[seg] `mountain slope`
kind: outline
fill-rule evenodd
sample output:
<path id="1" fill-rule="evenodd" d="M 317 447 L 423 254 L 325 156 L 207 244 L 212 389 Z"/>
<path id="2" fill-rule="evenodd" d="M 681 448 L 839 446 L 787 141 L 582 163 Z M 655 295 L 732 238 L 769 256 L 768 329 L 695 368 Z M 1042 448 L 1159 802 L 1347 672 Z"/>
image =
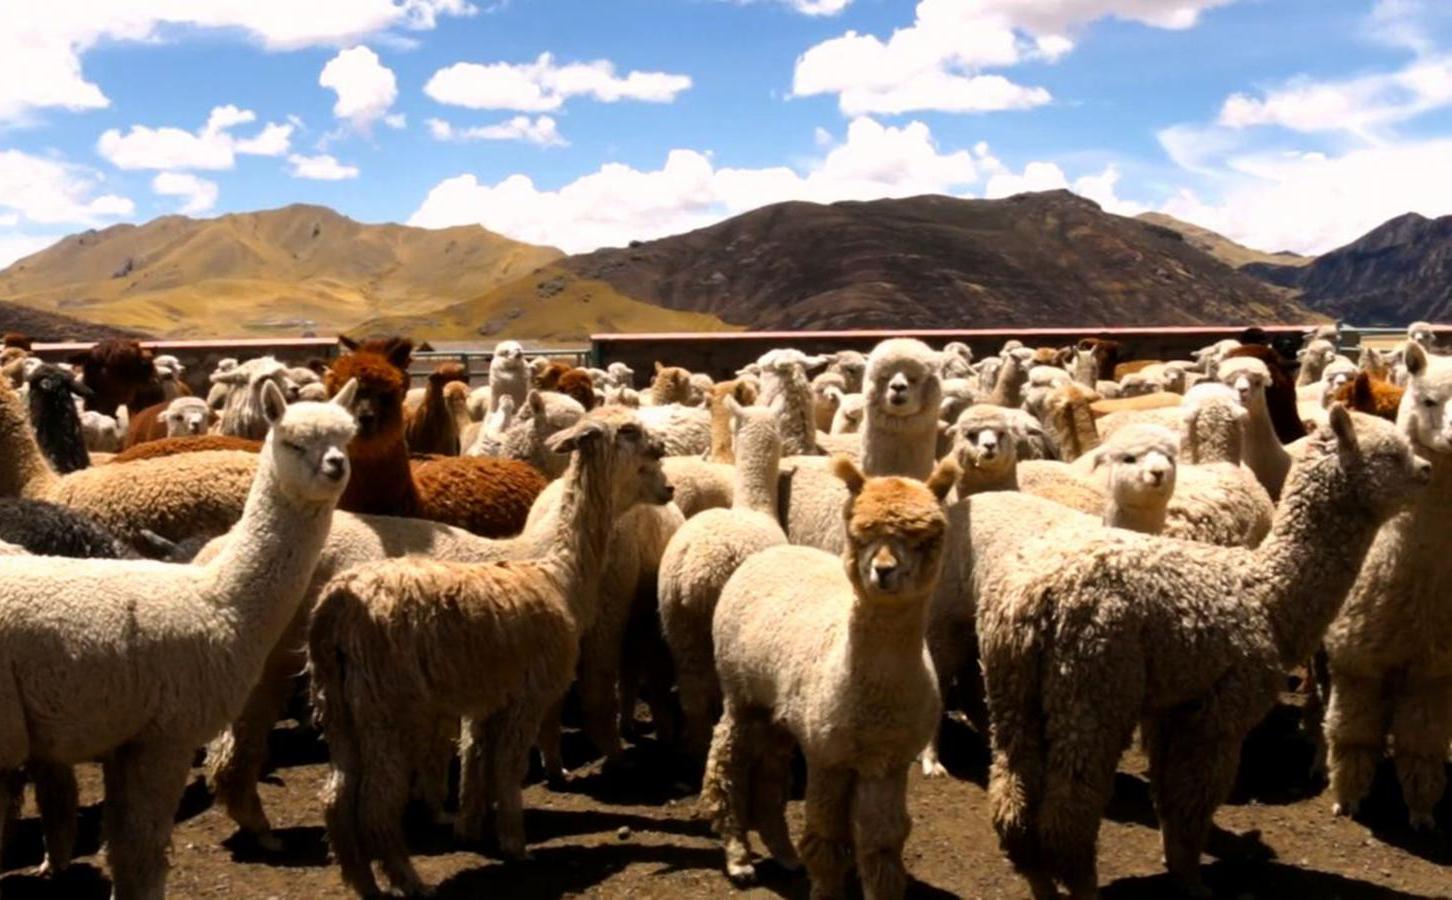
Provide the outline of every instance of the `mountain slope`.
<path id="1" fill-rule="evenodd" d="M 1170 229 L 1179 233 L 1193 246 L 1213 256 L 1233 268 L 1239 268 L 1248 264 L 1260 263 L 1278 266 L 1299 267 L 1311 263 L 1314 258 L 1300 255 L 1287 251 L 1268 253 L 1241 245 L 1213 231 L 1158 212 L 1148 212 L 1137 216 L 1138 220 Z"/>
<path id="2" fill-rule="evenodd" d="M 1416 320 L 1445 321 L 1452 317 L 1452 215 L 1433 220 L 1412 212 L 1388 221 L 1351 244 L 1320 256 L 1309 266 L 1293 268 L 1253 265 L 1245 270 L 1274 283 L 1300 290 L 1300 301 L 1319 312 L 1363 326 L 1405 326 Z"/>
<path id="3" fill-rule="evenodd" d="M 0 333 L 18 332 L 38 342 L 95 341 L 110 337 L 142 337 L 140 333 L 93 323 L 67 316 L 33 309 L 17 304 L 0 301 Z"/>
<path id="4" fill-rule="evenodd" d="M 1258 281 L 1230 269 L 1168 229 L 1104 213 L 1095 203 L 1059 190 L 990 201 L 933 196 L 825 205 L 796 202 L 772 205 L 687 234 L 571 257 L 556 264 L 573 278 L 606 283 L 622 295 L 667 308 L 712 314 L 731 324 L 758 329 L 945 328 L 1299 322 L 1314 318 L 1305 308 Z"/>
<path id="5" fill-rule="evenodd" d="M 65 313 L 92 321 L 174 337 L 339 331 L 378 315 L 419 312 L 441 307 L 513 279 L 561 256 L 558 250 L 516 242 L 474 226 L 429 230 L 391 224 L 369 225 L 353 221 L 325 207 L 296 205 L 279 209 L 196 220 L 180 216 L 166 216 L 140 226 L 122 225 L 70 236 L 0 272 L 0 297 L 40 310 Z"/>

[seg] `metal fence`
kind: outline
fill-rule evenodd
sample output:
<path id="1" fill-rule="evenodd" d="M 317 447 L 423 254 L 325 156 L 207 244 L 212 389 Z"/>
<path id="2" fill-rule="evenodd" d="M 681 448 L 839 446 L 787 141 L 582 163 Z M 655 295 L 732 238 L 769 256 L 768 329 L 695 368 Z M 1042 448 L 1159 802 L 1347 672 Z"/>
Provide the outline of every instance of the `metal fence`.
<path id="1" fill-rule="evenodd" d="M 468 373 L 470 384 L 487 382 L 489 366 L 494 354 L 493 350 L 462 348 L 461 349 L 414 351 L 410 374 L 414 382 L 424 378 L 440 363 L 453 361 L 462 364 Z M 575 366 L 586 366 L 590 364 L 591 351 L 589 347 L 564 349 L 566 348 L 525 349 L 526 358 L 543 357 L 565 361 Z"/>

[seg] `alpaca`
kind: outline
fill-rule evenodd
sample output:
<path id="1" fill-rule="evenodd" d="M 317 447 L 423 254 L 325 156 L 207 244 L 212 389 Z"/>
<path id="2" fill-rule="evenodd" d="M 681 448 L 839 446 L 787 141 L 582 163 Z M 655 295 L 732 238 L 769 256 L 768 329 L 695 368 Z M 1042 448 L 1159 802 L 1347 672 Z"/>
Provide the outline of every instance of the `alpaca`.
<path id="1" fill-rule="evenodd" d="M 517 410 L 522 406 L 531 383 L 529 370 L 525 359 L 522 345 L 515 341 L 500 341 L 494 349 L 489 366 L 489 406 L 485 412 L 492 412 L 497 409 L 503 397 L 511 397 Z"/>
<path id="2" fill-rule="evenodd" d="M 456 428 L 454 417 L 444 402 L 444 387 L 451 383 L 467 383 L 467 369 L 458 362 L 447 362 L 439 365 L 428 375 L 426 391 L 418 408 L 408 417 L 405 427 L 405 440 L 412 453 L 454 456 L 460 453 L 460 435 Z"/>
<path id="3" fill-rule="evenodd" d="M 1407 329 L 1407 339 L 1412 343 L 1418 344 L 1428 355 L 1436 352 L 1436 334 L 1430 323 L 1420 320 L 1410 324 Z"/>
<path id="4" fill-rule="evenodd" d="M 813 399 L 814 421 L 815 429 L 819 432 L 829 432 L 841 399 L 845 394 L 845 379 L 840 374 L 833 372 L 824 372 L 812 378 L 811 385 Z"/>
<path id="5" fill-rule="evenodd" d="M 96 454 L 114 453 L 120 450 L 128 427 L 128 412 L 124 405 L 117 408 L 116 416 L 108 416 L 93 410 L 84 410 L 79 417 L 82 440 L 87 450 L 92 456 L 92 462 L 97 462 Z"/>
<path id="6" fill-rule="evenodd" d="M 1149 534 L 1160 534 L 1165 528 L 1169 503 L 1175 488 L 1180 440 L 1177 434 L 1159 426 L 1147 424 L 1128 426 L 1095 451 L 1094 468 L 1105 468 L 1108 487 L 1103 519 L 1104 525 Z"/>
<path id="7" fill-rule="evenodd" d="M 953 448 L 954 457 L 961 471 L 956 488 L 957 499 L 989 491 L 1017 491 L 1019 487 L 1016 473 L 1018 457 L 1012 425 L 1007 410 L 988 404 L 977 404 L 963 411 L 948 432 L 954 441 Z"/>
<path id="8" fill-rule="evenodd" d="M 910 826 L 906 800 L 908 765 L 932 733 L 940 713 L 939 695 L 923 642 L 927 606 L 941 571 L 947 527 L 942 501 L 956 479 L 956 464 L 945 460 L 924 484 L 901 476 L 868 478 L 848 460 L 836 458 L 832 470 L 846 485 L 849 500 L 840 513 L 847 536 L 841 558 L 812 548 L 777 546 L 746 560 L 725 585 L 711 625 L 725 709 L 712 738 L 701 801 L 723 838 L 728 876 L 740 883 L 755 877 L 747 829 L 756 828 L 776 861 L 791 869 L 799 866 L 784 817 L 793 743 L 801 747 L 807 762 L 806 826 L 800 849 L 815 897 L 842 897 L 854 856 L 865 898 L 902 898 L 908 877 L 901 857 Z"/>
<path id="9" fill-rule="evenodd" d="M 665 406 L 673 404 L 690 405 L 691 396 L 690 371 L 680 367 L 667 366 L 657 360 L 648 396 L 650 404 L 654 406 Z"/>
<path id="10" fill-rule="evenodd" d="M 1095 450 L 1101 442 L 1090 405 L 1101 397 L 1091 388 L 1076 383 L 1064 385 L 1048 393 L 1044 398 L 1040 417 L 1046 430 L 1052 437 L 1062 460 L 1072 461 Z"/>
<path id="11" fill-rule="evenodd" d="M 1022 405 L 1024 398 L 1024 389 L 1028 376 L 1028 366 L 1016 352 L 1008 352 L 1003 358 L 1001 366 L 996 372 L 988 402 L 994 405 L 1013 408 Z"/>
<path id="12" fill-rule="evenodd" d="M 941 376 L 944 380 L 953 379 L 968 379 L 972 373 L 972 365 L 974 358 L 972 349 L 966 343 L 954 341 L 944 345 L 942 352 L 942 367 Z"/>
<path id="13" fill-rule="evenodd" d="M 724 402 L 725 397 L 732 396 L 740 407 L 754 405 L 758 398 L 757 389 L 747 382 L 736 380 L 715 384 L 707 400 L 707 408 L 710 413 L 711 431 L 710 445 L 706 458 L 710 462 L 728 464 L 734 463 L 733 438 L 733 416 Z"/>
<path id="14" fill-rule="evenodd" d="M 98 466 L 60 476 L 48 464 L 35 441 L 19 397 L 0 380 L 0 497 L 21 497 L 49 501 L 85 513 L 132 545 L 141 546 L 141 530 L 149 530 L 175 541 L 199 534 L 218 535 L 230 528 L 240 515 L 258 463 L 254 453 L 199 453 L 180 458 Z"/>
<path id="15" fill-rule="evenodd" d="M 166 437 L 195 436 L 207 433 L 214 417 L 204 398 L 184 395 L 148 407 L 129 417 L 126 434 L 121 450 Z"/>
<path id="16" fill-rule="evenodd" d="M 92 391 L 69 372 L 53 364 L 42 364 L 34 369 L 28 380 L 28 401 L 29 415 L 37 442 L 56 472 L 62 475 L 87 468 L 90 463 L 76 402 L 77 398 L 84 399 L 92 395 Z"/>
<path id="17" fill-rule="evenodd" d="M 1334 399 L 1355 410 L 1395 421 L 1406 389 L 1365 371 L 1360 371 L 1350 383 L 1342 385 L 1334 394 Z"/>
<path id="18" fill-rule="evenodd" d="M 772 408 L 742 407 L 729 395 L 722 401 L 732 417 L 736 460 L 732 503 L 730 509 L 712 509 L 691 518 L 672 536 L 659 565 L 659 613 L 663 635 L 673 658 L 683 716 L 685 746 L 694 757 L 704 759 L 720 704 L 711 638 L 711 618 L 722 589 L 735 570 L 752 554 L 787 541 L 777 520 L 778 469 L 783 449 L 778 413 L 783 397 Z"/>
<path id="19" fill-rule="evenodd" d="M 525 406 L 502 433 L 492 434 L 481 431 L 479 439 L 469 450 L 468 456 L 484 456 L 524 461 L 552 480 L 562 475 L 568 463 L 568 456 L 549 452 L 547 445 L 549 437 L 574 425 L 586 414 L 586 410 L 574 399 L 563 394 L 531 390 L 527 396 Z"/>
<path id="20" fill-rule="evenodd" d="M 866 396 L 860 392 L 843 395 L 839 402 L 828 434 L 835 435 L 857 433 L 861 429 L 866 406 Z"/>
<path id="21" fill-rule="evenodd" d="M 416 557 L 355 567 L 326 587 L 308 631 L 315 712 L 330 744 L 332 773 L 325 791 L 327 831 L 347 884 L 365 897 L 379 893 L 369 861 L 378 858 L 393 887 L 414 894 L 424 887 L 409 859 L 401 830 L 413 736 L 428 733 L 438 719 L 470 715 L 472 738 L 481 749 L 488 788 L 471 792 L 476 808 L 461 810 L 461 823 L 481 819 L 487 800 L 497 804 L 496 823 L 501 850 L 512 859 L 526 856 L 520 796 L 530 749 L 547 709 L 562 695 L 573 677 L 580 636 L 593 616 L 594 596 L 589 584 L 603 562 L 616 511 L 611 483 L 619 464 L 638 468 L 661 450 L 629 413 L 605 408 L 551 439 L 551 450 L 576 454 L 564 478 L 556 542 L 543 557 L 531 561 L 493 564 L 441 563 Z M 656 467 L 657 503 L 669 502 L 670 489 Z M 648 452 L 618 452 L 617 439 L 648 448 Z M 480 678 L 480 660 L 488 660 L 491 676 Z"/>
<path id="22" fill-rule="evenodd" d="M 112 464 L 152 459 L 183 454 L 217 450 L 240 451 L 254 454 L 260 451 L 263 442 L 256 440 L 216 434 L 205 433 L 197 435 L 182 435 L 175 437 L 164 437 L 137 444 L 114 455 L 111 460 Z"/>
<path id="23" fill-rule="evenodd" d="M 1348 412 L 1333 405 L 1329 427 L 1310 440 L 1290 477 L 1270 538 L 1257 550 L 1215 547 L 1110 529 L 1059 528 L 1022 544 L 982 592 L 978 624 L 991 721 L 990 811 L 1002 846 L 1038 898 L 1056 897 L 1054 881 L 1065 882 L 1074 898 L 1097 895 L 1096 836 L 1120 756 L 1141 723 L 1168 869 L 1191 895 L 1209 896 L 1197 870 L 1214 811 L 1232 787 L 1243 738 L 1276 702 L 1286 669 L 1309 657 L 1339 610 L 1378 529 L 1430 475 L 1430 465 L 1416 458 L 1406 440 L 1389 423 Z"/>
<path id="24" fill-rule="evenodd" d="M 1337 351 L 1333 342 L 1323 339 L 1315 339 L 1310 341 L 1296 353 L 1300 364 L 1295 383 L 1298 388 L 1315 384 L 1321 380 L 1327 366 L 1337 358 Z"/>
<path id="25" fill-rule="evenodd" d="M 265 437 L 269 419 L 263 414 L 261 398 L 264 386 L 271 383 L 285 393 L 285 366 L 273 357 L 265 356 L 247 361 L 229 372 L 212 375 L 214 383 L 227 385 L 228 389 L 217 425 L 217 433 L 259 440 Z"/>
<path id="26" fill-rule="evenodd" d="M 506 537 L 520 532 L 534 500 L 547 482 L 539 472 L 522 462 L 484 458 L 442 457 L 411 462 L 405 441 L 402 403 L 405 390 L 404 368 L 412 354 L 412 343 L 403 339 L 389 341 L 383 354 L 365 346 L 336 360 L 325 380 L 332 392 L 348 380 L 357 380 L 355 408 L 359 431 L 349 448 L 351 466 L 355 474 L 338 505 L 345 511 L 424 518 L 459 526 L 486 537 Z"/>
<path id="27" fill-rule="evenodd" d="M 1266 405 L 1276 436 L 1282 444 L 1288 444 L 1306 436 L 1307 432 L 1296 408 L 1295 382 L 1289 371 L 1288 364 L 1275 349 L 1267 346 L 1250 345 L 1240 347 L 1230 351 L 1221 365 L 1238 358 L 1251 358 L 1260 360 L 1267 368 L 1270 378 L 1265 390 Z M 1218 377 L 1224 383 L 1224 377 Z"/>
<path id="28" fill-rule="evenodd" d="M 925 480 L 933 470 L 936 460 L 937 416 L 941 400 L 937 355 L 922 342 L 910 339 L 889 339 L 878 344 L 869 356 L 865 378 L 866 408 L 864 418 L 863 469 L 871 476 L 898 475 Z"/>
<path id="29" fill-rule="evenodd" d="M 94 520 L 71 509 L 43 501 L 15 498 L 0 498 L 0 540 L 19 546 L 36 555 L 81 558 L 135 558 L 139 556 L 132 547 Z"/>
<path id="30" fill-rule="evenodd" d="M 140 408 L 148 404 L 138 404 L 137 395 L 156 384 L 156 374 L 152 359 L 152 350 L 143 348 L 135 339 L 109 338 L 99 342 L 87 350 L 70 356 L 67 361 L 81 370 L 81 379 L 93 393 L 86 399 L 85 408 L 113 417 L 118 406 L 125 405 L 131 408 Z"/>
<path id="31" fill-rule="evenodd" d="M 1448 552 L 1449 504 L 1452 500 L 1452 361 L 1429 356 L 1417 342 L 1407 344 L 1405 358 L 1409 379 L 1396 426 L 1431 465 L 1432 485 L 1408 510 L 1392 519 L 1379 533 L 1339 618 L 1332 625 L 1326 641 L 1332 689 L 1326 724 L 1332 790 L 1337 813 L 1353 815 L 1370 788 L 1373 774 L 1385 751 L 1392 756 L 1413 827 L 1434 828 L 1433 811 L 1446 789 L 1445 760 L 1452 737 L 1452 614 L 1446 602 L 1452 587 L 1452 558 Z"/>
<path id="32" fill-rule="evenodd" d="M 469 388 L 467 383 L 455 381 L 445 385 L 443 391 L 444 405 L 454 423 L 455 433 L 459 436 L 461 450 L 469 446 L 463 442 L 465 432 L 473 423 L 468 411 L 468 404 Z"/>
<path id="33" fill-rule="evenodd" d="M 0 771 L 12 772 L 28 761 L 63 766 L 103 757 L 107 792 L 106 836 L 116 898 L 163 896 L 167 843 L 195 748 L 234 716 L 271 647 L 295 611 L 327 532 L 332 510 L 349 473 L 344 447 L 353 433 L 352 418 L 339 406 L 316 404 L 287 408 L 280 390 L 269 384 L 264 393 L 264 409 L 273 424 L 244 512 L 224 553 L 206 567 L 112 560 L 68 561 L 60 568 L 51 557 L 21 557 L 0 562 L 0 624 L 10 680 L 0 706 L 6 712 L 0 740 Z M 0 809 L 8 808 L 12 779 L 0 777 Z"/>
<path id="34" fill-rule="evenodd" d="M 833 354 L 825 371 L 839 375 L 844 379 L 844 394 L 861 393 L 866 367 L 866 356 L 859 351 L 851 350 L 844 350 Z"/>
<path id="35" fill-rule="evenodd" d="M 669 456 L 702 456 L 709 451 L 711 436 L 711 415 L 707 409 L 673 403 L 666 405 L 645 406 L 639 410 L 643 420 L 656 436 L 662 440 Z"/>
<path id="36" fill-rule="evenodd" d="M 1239 396 L 1240 402 L 1247 412 L 1244 452 L 1246 465 L 1254 472 L 1274 501 L 1279 499 L 1282 487 L 1291 466 L 1291 458 L 1277 435 L 1267 399 L 1274 377 L 1260 359 L 1233 357 L 1220 364 L 1218 371 L 1221 383 L 1234 388 Z"/>
<path id="37" fill-rule="evenodd" d="M 772 351 L 761 358 L 761 387 L 758 402 L 770 406 L 780 398 L 780 428 L 784 455 L 811 455 L 817 452 L 816 406 L 812 385 L 806 374 L 807 363 L 815 360 L 801 358 L 801 354 Z"/>

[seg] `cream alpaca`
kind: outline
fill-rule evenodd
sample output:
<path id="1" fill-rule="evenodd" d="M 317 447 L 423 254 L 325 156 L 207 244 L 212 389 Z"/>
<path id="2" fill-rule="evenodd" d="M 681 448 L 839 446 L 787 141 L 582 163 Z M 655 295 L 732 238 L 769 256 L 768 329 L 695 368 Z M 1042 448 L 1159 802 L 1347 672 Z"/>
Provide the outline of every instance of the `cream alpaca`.
<path id="1" fill-rule="evenodd" d="M 551 439 L 551 450 L 576 454 L 564 477 L 556 540 L 544 557 L 526 562 L 463 564 L 412 558 L 360 566 L 329 583 L 308 628 L 315 711 L 331 746 L 333 772 L 325 789 L 329 838 L 348 885 L 366 896 L 378 893 L 369 860 L 379 859 L 392 886 L 409 893 L 424 890 L 403 842 L 402 816 L 409 785 L 410 736 L 429 733 L 440 719 L 472 716 L 471 735 L 489 782 L 467 793 L 459 824 L 465 832 L 478 825 L 490 800 L 497 805 L 496 824 L 501 850 L 515 859 L 526 855 L 520 796 L 530 750 L 546 712 L 563 694 L 573 677 L 581 633 L 591 625 L 595 603 L 592 583 L 603 562 L 616 510 L 611 481 L 626 474 L 616 468 L 650 466 L 660 449 L 629 412 L 604 408 Z M 655 466 L 656 502 L 668 502 L 671 492 Z M 480 661 L 487 660 L 491 670 L 481 678 Z"/>
<path id="2" fill-rule="evenodd" d="M 0 785 L 9 785 L 8 772 L 29 761 L 63 766 L 104 757 L 107 792 L 107 840 L 116 898 L 164 896 L 166 846 L 194 751 L 238 712 L 268 653 L 296 611 L 327 533 L 332 511 L 349 474 L 346 447 L 355 430 L 351 416 L 342 408 L 352 396 L 352 386 L 340 393 L 341 404 L 301 404 L 289 409 L 275 383 L 263 387 L 264 414 L 273 423 L 241 521 L 232 532 L 225 550 L 206 567 L 120 561 L 21 558 L 0 564 L 0 640 L 11 677 L 0 691 Z"/>
<path id="3" fill-rule="evenodd" d="M 497 343 L 489 367 L 489 405 L 484 412 L 491 413 L 498 409 L 502 398 L 507 397 L 512 399 L 515 409 L 522 409 L 531 384 L 530 371 L 520 342 L 510 340 Z"/>
<path id="4" fill-rule="evenodd" d="M 983 591 L 978 624 L 993 729 L 989 803 L 1001 843 L 1038 898 L 1056 897 L 1054 881 L 1064 882 L 1074 898 L 1097 895 L 1096 837 L 1118 760 L 1141 724 L 1169 870 L 1192 895 L 1209 896 L 1197 870 L 1215 810 L 1231 789 L 1244 736 L 1276 702 L 1287 669 L 1311 655 L 1339 609 L 1377 530 L 1430 472 L 1391 424 L 1333 406 L 1329 427 L 1312 439 L 1292 472 L 1271 534 L 1258 550 L 1216 547 L 1108 529 L 1059 528 L 1023 545 Z"/>
<path id="5" fill-rule="evenodd" d="M 941 704 L 923 640 L 927 606 L 941 569 L 947 523 L 940 503 L 958 474 L 948 460 L 923 484 L 901 477 L 866 478 L 850 461 L 838 457 L 833 471 L 846 482 L 849 500 L 841 512 L 847 536 L 842 557 L 805 547 L 777 546 L 749 558 L 726 584 L 715 612 L 712 630 L 725 709 L 714 733 L 702 793 L 702 806 L 713 816 L 725 842 L 727 873 L 738 882 L 753 877 L 747 829 L 756 828 L 776 860 L 794 869 L 798 862 L 784 819 L 792 744 L 799 744 L 807 760 L 806 825 L 800 849 L 816 897 L 841 897 L 854 858 L 867 900 L 901 898 L 908 879 L 901 855 L 910 825 L 906 799 L 907 766 L 936 726 Z"/>
<path id="6" fill-rule="evenodd" d="M 1270 372 L 1261 360 L 1246 358 L 1232 358 L 1218 365 L 1218 378 L 1222 383 L 1235 389 L 1248 415 L 1245 431 L 1244 462 L 1254 472 L 1274 501 L 1278 500 L 1291 463 L 1290 457 L 1277 436 L 1267 405 L 1266 390 L 1270 383 Z"/>
<path id="7" fill-rule="evenodd" d="M 718 598 L 728 579 L 748 556 L 787 541 L 777 519 L 778 468 L 783 447 L 778 425 L 780 403 L 770 409 L 741 406 L 730 396 L 723 399 L 733 418 L 735 470 L 732 508 L 708 510 L 687 521 L 672 537 L 661 560 L 659 580 L 660 617 L 663 634 L 674 661 L 680 701 L 685 720 L 684 739 L 689 753 L 704 758 L 720 704 L 720 690 L 716 677 L 710 624 Z"/>
<path id="8" fill-rule="evenodd" d="M 1417 343 L 1409 343 L 1404 352 L 1409 381 L 1399 412 L 1397 426 L 1432 467 L 1432 485 L 1409 510 L 1393 518 L 1379 533 L 1343 610 L 1326 639 L 1333 688 L 1326 723 L 1332 791 L 1338 813 L 1353 814 L 1370 788 L 1375 768 L 1386 751 L 1392 755 L 1413 827 L 1434 828 L 1433 811 L 1446 789 L 1445 760 L 1452 737 L 1452 605 L 1452 491 L 1452 361 L 1428 356 Z"/>

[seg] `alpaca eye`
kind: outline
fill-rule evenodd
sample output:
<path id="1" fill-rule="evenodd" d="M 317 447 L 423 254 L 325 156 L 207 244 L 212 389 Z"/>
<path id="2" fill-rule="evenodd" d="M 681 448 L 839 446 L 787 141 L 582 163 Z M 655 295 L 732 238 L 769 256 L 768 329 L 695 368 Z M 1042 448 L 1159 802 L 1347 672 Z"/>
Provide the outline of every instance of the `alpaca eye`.
<path id="1" fill-rule="evenodd" d="M 1121 460 L 1126 464 L 1134 464 L 1136 461 L 1136 457 L 1132 455 L 1127 455 Z"/>
<path id="2" fill-rule="evenodd" d="M 291 451 L 303 456 L 306 452 L 306 449 L 302 445 L 291 442 L 284 442 L 284 446 Z"/>
<path id="3" fill-rule="evenodd" d="M 1433 399 L 1429 398 L 1423 400 L 1423 406 L 1427 408 L 1435 408 L 1437 405 L 1437 401 Z"/>

